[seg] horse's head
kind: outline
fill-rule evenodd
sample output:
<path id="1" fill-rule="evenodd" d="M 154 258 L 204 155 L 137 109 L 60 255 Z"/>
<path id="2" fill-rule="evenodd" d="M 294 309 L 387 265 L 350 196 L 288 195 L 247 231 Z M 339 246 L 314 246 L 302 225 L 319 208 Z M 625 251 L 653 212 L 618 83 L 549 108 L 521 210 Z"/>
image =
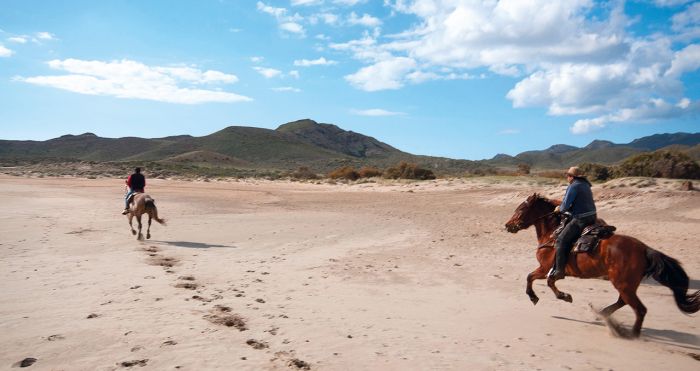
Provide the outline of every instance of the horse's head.
<path id="1" fill-rule="evenodd" d="M 513 215 L 505 226 L 507 231 L 511 233 L 516 233 L 521 230 L 526 229 L 533 225 L 535 222 L 553 211 L 558 202 L 550 200 L 536 193 L 529 197 L 517 207 Z"/>

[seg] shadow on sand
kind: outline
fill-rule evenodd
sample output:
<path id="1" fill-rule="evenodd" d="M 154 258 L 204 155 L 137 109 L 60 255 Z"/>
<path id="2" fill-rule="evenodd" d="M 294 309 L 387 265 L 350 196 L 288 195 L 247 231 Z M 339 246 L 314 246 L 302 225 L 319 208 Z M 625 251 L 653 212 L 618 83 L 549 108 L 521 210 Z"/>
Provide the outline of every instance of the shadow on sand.
<path id="1" fill-rule="evenodd" d="M 676 331 L 674 330 L 662 330 L 644 327 L 642 329 L 641 340 L 650 341 L 680 347 L 697 351 L 700 351 L 700 336 L 694 334 Z M 600 320 L 589 321 L 569 318 L 560 316 L 552 316 L 553 318 L 603 327 L 607 327 L 604 321 Z"/>
<path id="2" fill-rule="evenodd" d="M 178 247 L 189 248 L 236 248 L 236 246 L 231 246 L 215 244 L 211 244 L 198 242 L 180 241 L 160 241 L 154 240 L 150 242 L 157 243 Z"/>

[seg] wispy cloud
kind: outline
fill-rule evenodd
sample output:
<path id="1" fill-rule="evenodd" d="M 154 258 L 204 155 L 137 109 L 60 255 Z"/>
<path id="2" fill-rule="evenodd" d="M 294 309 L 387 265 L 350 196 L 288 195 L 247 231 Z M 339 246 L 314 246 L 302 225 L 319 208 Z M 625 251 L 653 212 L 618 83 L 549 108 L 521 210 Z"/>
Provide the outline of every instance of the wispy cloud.
<path id="1" fill-rule="evenodd" d="M 1 44 L 0 45 L 0 57 L 9 57 L 14 54 L 14 51 L 11 50 L 5 47 Z"/>
<path id="2" fill-rule="evenodd" d="M 304 67 L 315 66 L 333 65 L 337 64 L 337 62 L 332 60 L 327 60 L 323 57 L 313 60 L 302 59 L 300 60 L 295 60 L 294 63 L 295 66 L 300 66 Z"/>
<path id="3" fill-rule="evenodd" d="M 56 36 L 49 32 L 37 32 L 35 35 L 36 38 L 40 40 L 44 40 L 48 41 L 52 40 L 56 40 Z"/>
<path id="4" fill-rule="evenodd" d="M 9 37 L 7 40 L 14 43 L 24 44 L 28 41 L 28 37 L 26 36 L 17 36 L 13 37 Z"/>
<path id="5" fill-rule="evenodd" d="M 366 116 L 380 117 L 385 116 L 390 116 L 405 115 L 405 113 L 386 110 L 385 109 L 373 108 L 374 109 L 356 110 L 351 110 L 352 113 L 357 115 Z"/>
<path id="6" fill-rule="evenodd" d="M 255 63 L 259 63 L 263 61 L 264 59 L 264 57 L 260 56 L 252 56 L 254 57 L 250 57 L 251 62 Z"/>
<path id="7" fill-rule="evenodd" d="M 212 102 L 222 102 L 226 103 L 252 101 L 249 97 L 219 90 L 203 89 L 194 86 L 220 83 L 231 84 L 239 79 L 234 75 L 212 70 L 203 71 L 192 67 L 172 67 L 150 66 L 135 61 L 125 60 L 107 62 L 67 59 L 49 61 L 48 64 L 52 69 L 66 71 L 68 75 L 59 75 L 24 77 L 18 76 L 13 80 L 43 86 L 47 86 L 82 94 L 92 95 L 111 96 L 119 98 L 140 99 L 183 104 L 196 104 Z"/>
<path id="8" fill-rule="evenodd" d="M 285 87 L 281 87 L 271 88 L 271 90 L 278 92 L 292 92 L 297 93 L 301 92 L 301 89 L 296 88 L 287 86 Z"/>
<path id="9" fill-rule="evenodd" d="M 288 15 L 286 8 L 280 8 L 271 6 L 259 1 L 256 4 L 258 10 L 271 15 L 275 17 L 278 23 L 278 27 L 283 31 L 289 33 L 294 34 L 300 37 L 305 37 L 305 29 L 299 22 L 304 18 L 298 14 Z"/>
<path id="10" fill-rule="evenodd" d="M 287 74 L 291 77 L 295 77 L 293 78 L 299 79 L 300 77 L 300 75 L 298 71 L 296 70 L 292 70 Z"/>
<path id="11" fill-rule="evenodd" d="M 323 4 L 324 0 L 291 0 L 291 5 L 294 6 L 310 6 L 319 5 Z"/>
<path id="12" fill-rule="evenodd" d="M 266 78 L 272 78 L 280 76 L 282 73 L 282 71 L 276 69 L 263 67 L 256 66 L 252 68 Z"/>
<path id="13" fill-rule="evenodd" d="M 357 5 L 357 4 L 366 2 L 368 0 L 333 0 L 333 3 L 348 6 L 352 6 Z"/>
<path id="14" fill-rule="evenodd" d="M 349 15 L 348 23 L 352 25 L 361 25 L 369 27 L 376 27 L 382 24 L 381 20 L 366 13 L 359 17 L 355 12 L 351 12 L 350 17 Z"/>

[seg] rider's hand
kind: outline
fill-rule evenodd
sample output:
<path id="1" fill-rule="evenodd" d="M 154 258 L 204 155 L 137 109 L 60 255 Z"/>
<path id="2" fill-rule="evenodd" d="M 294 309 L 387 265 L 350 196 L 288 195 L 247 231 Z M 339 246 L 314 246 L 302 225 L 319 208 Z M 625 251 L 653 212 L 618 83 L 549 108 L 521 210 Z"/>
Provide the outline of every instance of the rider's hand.
<path id="1" fill-rule="evenodd" d="M 555 213 L 560 212 L 560 206 L 556 206 L 554 210 Z"/>

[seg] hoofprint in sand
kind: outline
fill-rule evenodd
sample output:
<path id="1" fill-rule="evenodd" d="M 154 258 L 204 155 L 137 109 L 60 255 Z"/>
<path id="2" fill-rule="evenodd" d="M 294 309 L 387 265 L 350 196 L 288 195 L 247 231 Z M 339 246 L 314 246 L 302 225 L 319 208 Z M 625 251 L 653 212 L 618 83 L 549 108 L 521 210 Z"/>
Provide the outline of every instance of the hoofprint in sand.
<path id="1" fill-rule="evenodd" d="M 575 369 L 697 370 L 700 365 L 700 317 L 683 315 L 676 307 L 669 289 L 647 280 L 637 292 L 649 311 L 639 341 L 615 338 L 588 307 L 603 307 L 617 300 L 617 292 L 607 281 L 566 279 L 558 285 L 574 296 L 572 305 L 555 299 L 542 280 L 534 283 L 541 302 L 534 307 L 524 292 L 526 274 L 536 267 L 533 230 L 511 235 L 503 227 L 518 204 L 535 191 L 557 198 L 564 194 L 564 184 L 541 186 L 527 181 L 454 179 L 415 183 L 315 184 L 275 181 L 186 182 L 166 180 L 149 180 L 148 192 L 155 198 L 160 216 L 168 219 L 168 226 L 152 225 L 151 240 L 135 241 L 120 210 L 123 179 L 24 178 L 0 176 L 2 214 L 0 218 L 0 293 L 0 367 L 7 368 L 34 357 L 33 370 L 108 370 L 142 366 L 154 369 L 354 369 Z M 695 290 L 700 286 L 700 192 L 682 192 L 661 181 L 651 185 L 614 184 L 594 187 L 601 215 L 621 233 L 631 235 L 681 261 Z M 614 314 L 613 319 L 629 328 L 635 316 L 627 306 Z"/>

